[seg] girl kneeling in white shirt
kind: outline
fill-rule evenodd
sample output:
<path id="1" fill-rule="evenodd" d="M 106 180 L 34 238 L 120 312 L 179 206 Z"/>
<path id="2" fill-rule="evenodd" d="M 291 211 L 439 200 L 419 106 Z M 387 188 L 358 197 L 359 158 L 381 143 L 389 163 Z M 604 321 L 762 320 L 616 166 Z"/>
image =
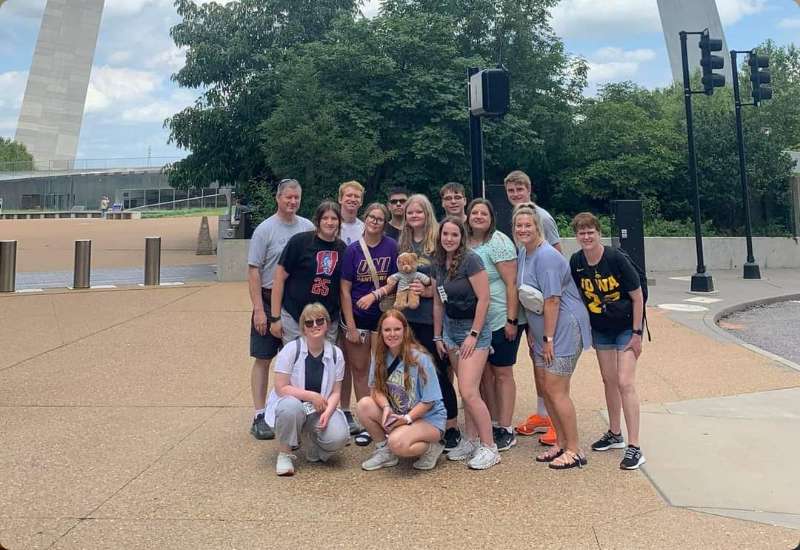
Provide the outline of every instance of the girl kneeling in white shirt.
<path id="1" fill-rule="evenodd" d="M 306 305 L 298 320 L 303 335 L 283 346 L 276 359 L 274 388 L 268 397 L 265 416 L 266 423 L 274 427 L 279 449 L 276 465 L 276 473 L 280 476 L 292 476 L 295 470 L 292 449 L 299 447 L 302 434 L 306 435 L 305 451 L 308 462 L 327 461 L 332 454 L 345 446 L 349 438 L 349 429 L 343 412 L 338 408 L 345 365 L 342 351 L 325 339 L 331 320 L 326 308 L 318 302 Z"/>

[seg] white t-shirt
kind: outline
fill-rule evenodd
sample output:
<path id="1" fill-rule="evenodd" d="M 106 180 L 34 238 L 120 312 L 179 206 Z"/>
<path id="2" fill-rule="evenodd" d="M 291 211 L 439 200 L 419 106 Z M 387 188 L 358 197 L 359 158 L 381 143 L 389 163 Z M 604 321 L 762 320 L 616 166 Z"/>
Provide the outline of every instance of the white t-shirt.
<path id="1" fill-rule="evenodd" d="M 340 237 L 343 242 L 348 245 L 359 240 L 363 234 L 365 225 L 364 222 L 357 218 L 352 222 L 348 223 L 346 222 L 342 222 L 341 229 L 341 233 Z"/>

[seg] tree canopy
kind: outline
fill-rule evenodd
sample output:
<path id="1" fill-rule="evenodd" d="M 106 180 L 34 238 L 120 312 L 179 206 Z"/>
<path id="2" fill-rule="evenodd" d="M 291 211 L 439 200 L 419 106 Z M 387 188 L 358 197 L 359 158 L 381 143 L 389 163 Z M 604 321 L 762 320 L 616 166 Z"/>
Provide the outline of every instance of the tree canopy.
<path id="1" fill-rule="evenodd" d="M 340 182 L 354 178 L 366 184 L 366 200 L 382 199 L 388 186 L 399 185 L 431 195 L 446 181 L 469 181 L 469 138 L 466 90 L 466 68 L 504 65 L 511 73 L 511 110 L 503 119 L 484 122 L 484 138 L 487 182 L 499 182 L 508 171 L 522 168 L 535 179 L 537 199 L 555 213 L 572 214 L 585 209 L 608 213 L 610 199 L 642 198 L 649 218 L 681 221 L 691 217 L 691 194 L 687 174 L 685 118 L 681 88 L 648 90 L 631 83 L 607 85 L 594 97 L 583 97 L 588 67 L 582 59 L 571 57 L 550 27 L 550 11 L 558 0 L 385 0 L 374 18 L 361 17 L 357 0 L 242 0 L 224 5 L 175 0 L 182 21 L 171 30 L 176 44 L 187 49 L 186 65 L 173 76 L 180 85 L 199 89 L 197 103 L 168 119 L 171 140 L 191 153 L 169 169 L 174 186 L 189 187 L 215 181 L 237 185 L 262 202 L 269 193 L 268 183 L 284 177 L 297 177 L 304 186 L 303 213 L 308 213 L 321 198 L 334 196 Z M 764 226 L 787 224 L 788 159 L 782 151 L 800 143 L 800 54 L 794 46 L 779 47 L 768 41 L 760 50 L 771 58 L 775 97 L 758 109 L 746 109 L 745 126 L 751 188 L 757 223 Z M 723 231 L 734 232 L 743 224 L 731 92 L 724 87 L 711 98 L 695 98 L 697 149 L 703 216 Z M 743 94 L 749 89 L 748 74 L 742 71 Z"/>
<path id="2" fill-rule="evenodd" d="M 9 139 L 0 137 L 0 171 L 20 171 L 31 170 L 33 166 L 33 157 L 22 143 Z"/>

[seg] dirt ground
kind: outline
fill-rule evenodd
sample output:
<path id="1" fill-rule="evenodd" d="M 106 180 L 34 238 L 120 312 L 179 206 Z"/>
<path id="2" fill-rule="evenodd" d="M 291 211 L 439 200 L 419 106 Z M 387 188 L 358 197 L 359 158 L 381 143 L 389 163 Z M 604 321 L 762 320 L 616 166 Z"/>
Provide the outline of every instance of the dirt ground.
<path id="1" fill-rule="evenodd" d="M 134 267 L 143 265 L 145 237 L 158 236 L 162 238 L 162 266 L 180 266 L 216 263 L 216 256 L 199 256 L 195 254 L 201 217 L 178 217 L 171 218 L 128 220 L 74 219 L 14 220 L 0 220 L 0 240 L 17 240 L 17 272 L 36 272 L 72 270 L 74 260 L 74 240 L 90 239 L 92 243 L 92 267 L 99 268 Z M 209 230 L 215 247 L 217 239 L 217 217 L 209 217 Z"/>

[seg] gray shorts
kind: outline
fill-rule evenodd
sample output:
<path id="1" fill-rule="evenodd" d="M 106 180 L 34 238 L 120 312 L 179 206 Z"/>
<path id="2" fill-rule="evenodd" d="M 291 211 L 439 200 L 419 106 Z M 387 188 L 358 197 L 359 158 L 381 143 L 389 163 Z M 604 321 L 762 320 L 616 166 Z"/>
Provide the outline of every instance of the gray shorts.
<path id="1" fill-rule="evenodd" d="M 556 356 L 550 364 L 546 365 L 542 356 L 537 353 L 534 356 L 534 363 L 535 367 L 544 369 L 548 372 L 560 376 L 571 376 L 574 372 L 583 349 L 582 335 L 578 323 L 574 320 L 567 329 L 571 331 L 574 343 L 574 354 L 566 356 Z"/>
<path id="2" fill-rule="evenodd" d="M 281 323 L 283 331 L 283 335 L 282 340 L 284 345 L 300 336 L 300 328 L 298 323 L 285 309 L 281 309 Z M 332 319 L 327 332 L 326 338 L 329 342 L 336 344 L 339 328 L 339 319 L 338 316 Z"/>

